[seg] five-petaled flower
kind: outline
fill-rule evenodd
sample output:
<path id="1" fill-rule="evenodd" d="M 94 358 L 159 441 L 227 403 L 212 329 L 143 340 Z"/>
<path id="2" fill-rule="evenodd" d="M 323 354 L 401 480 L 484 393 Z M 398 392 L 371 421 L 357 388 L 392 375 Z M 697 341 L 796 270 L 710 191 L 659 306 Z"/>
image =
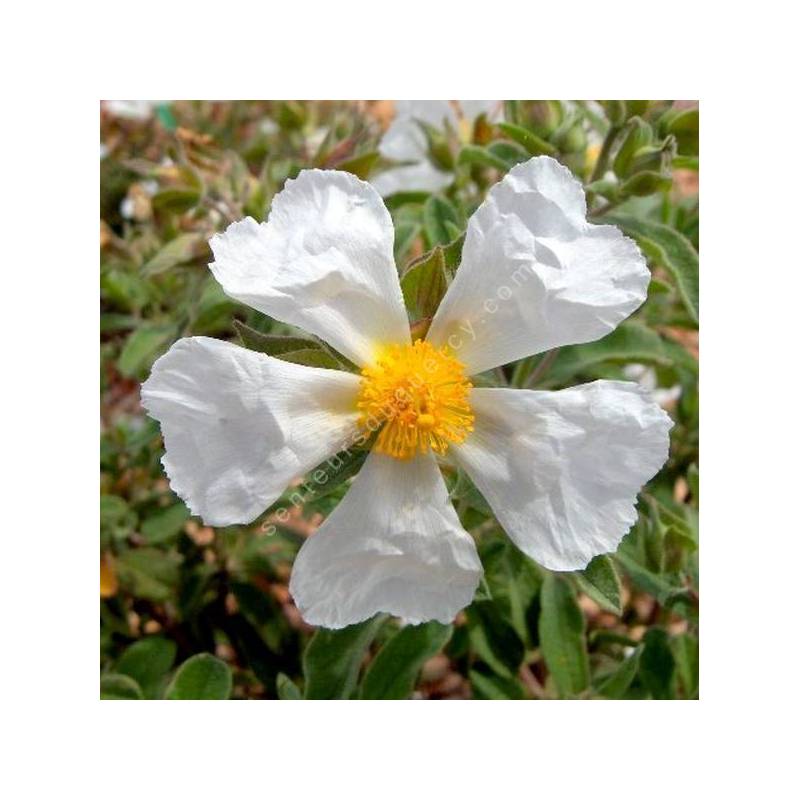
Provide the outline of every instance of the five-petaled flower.
<path id="1" fill-rule="evenodd" d="M 245 218 L 212 239 L 212 271 L 228 295 L 276 319 L 298 326 L 321 338 L 361 368 L 361 374 L 298 365 L 203 336 L 179 340 L 155 365 L 141 392 L 144 406 L 161 424 L 166 447 L 163 463 L 174 490 L 206 524 L 220 526 L 254 521 L 297 478 L 373 432 L 373 448 L 342 501 L 301 548 L 294 565 L 289 589 L 308 623 L 337 629 L 386 611 L 412 622 L 451 619 L 472 600 L 482 572 L 474 540 L 461 526 L 436 461 L 441 457 L 466 472 L 491 506 L 500 524 L 523 552 L 551 570 L 581 570 L 598 554 L 614 551 L 636 519 L 636 492 L 661 468 L 668 454 L 670 419 L 645 390 L 633 383 L 603 380 L 559 391 L 472 387 L 468 376 L 559 346 L 596 340 L 612 330 L 644 301 L 650 276 L 638 247 L 615 227 L 590 224 L 581 184 L 557 161 L 542 156 L 516 166 L 494 187 L 469 221 L 460 265 L 424 340 L 413 342 L 393 256 L 392 218 L 373 187 L 344 172 L 305 170 L 275 197 L 267 224 Z"/>

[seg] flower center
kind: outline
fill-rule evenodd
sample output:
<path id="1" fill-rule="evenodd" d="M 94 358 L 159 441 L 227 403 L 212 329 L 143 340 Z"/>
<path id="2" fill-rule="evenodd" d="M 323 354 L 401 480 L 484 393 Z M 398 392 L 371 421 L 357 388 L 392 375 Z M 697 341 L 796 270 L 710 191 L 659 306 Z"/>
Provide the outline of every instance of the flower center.
<path id="1" fill-rule="evenodd" d="M 412 345 L 392 345 L 385 349 L 374 366 L 364 368 L 358 407 L 360 413 L 359 424 L 373 431 L 381 428 L 374 447 L 377 451 L 401 459 L 410 459 L 418 453 L 432 451 L 443 455 L 451 443 L 462 443 L 473 428 L 474 416 L 468 401 L 469 390 L 473 387 L 464 374 L 464 366 L 444 348 L 439 349 L 424 341 L 417 341 Z"/>

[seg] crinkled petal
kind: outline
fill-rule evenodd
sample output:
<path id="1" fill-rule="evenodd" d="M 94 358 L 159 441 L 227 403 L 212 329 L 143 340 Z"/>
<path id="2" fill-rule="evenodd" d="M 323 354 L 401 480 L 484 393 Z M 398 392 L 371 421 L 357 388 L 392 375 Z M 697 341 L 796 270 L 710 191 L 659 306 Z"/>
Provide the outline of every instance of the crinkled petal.
<path id="1" fill-rule="evenodd" d="M 291 481 L 331 456 L 358 435 L 356 400 L 360 379 L 350 373 L 307 367 L 279 360 L 226 342 L 203 337 L 182 338 L 156 362 L 141 391 L 142 403 L 152 417 L 161 423 L 166 452 L 162 460 L 173 490 L 184 500 L 193 514 L 201 516 L 206 524 L 218 526 L 250 522 L 276 500 Z"/>
<path id="2" fill-rule="evenodd" d="M 645 300 L 650 275 L 638 246 L 614 227 L 588 224 L 583 189 L 566 167 L 549 157 L 537 157 L 516 166 L 490 192 L 468 223 L 461 265 L 432 322 L 427 339 L 437 346 L 449 343 L 472 374 L 562 345 L 591 342 L 609 333 Z"/>
<path id="3" fill-rule="evenodd" d="M 632 383 L 603 380 L 556 392 L 503 389 L 476 389 L 470 393 L 476 428 L 464 444 L 450 448 L 456 462 L 465 469 L 493 509 L 500 523 L 519 548 L 536 561 L 552 570 L 582 570 L 598 554 L 613 552 L 636 520 L 635 497 L 642 486 L 656 474 L 668 458 L 670 418 L 641 387 Z"/>
<path id="4" fill-rule="evenodd" d="M 410 342 L 409 326 L 393 256 L 394 231 L 391 218 L 375 188 L 348 173 L 339 171 L 305 170 L 296 179 L 287 181 L 284 189 L 274 198 L 268 222 L 260 224 L 250 218 L 231 224 L 226 231 L 213 237 L 210 244 L 216 260 L 209 267 L 228 295 L 268 315 L 311 332 L 360 365 L 372 363 L 377 345 Z"/>
<path id="5" fill-rule="evenodd" d="M 373 451 L 345 497 L 316 533 L 305 542 L 295 561 L 289 589 L 303 617 L 308 623 L 329 628 L 340 628 L 369 618 L 379 612 L 388 612 L 415 624 L 434 619 L 448 624 L 471 600 L 483 572 L 473 540 L 461 527 L 435 460 L 430 453 L 405 462 Z"/>

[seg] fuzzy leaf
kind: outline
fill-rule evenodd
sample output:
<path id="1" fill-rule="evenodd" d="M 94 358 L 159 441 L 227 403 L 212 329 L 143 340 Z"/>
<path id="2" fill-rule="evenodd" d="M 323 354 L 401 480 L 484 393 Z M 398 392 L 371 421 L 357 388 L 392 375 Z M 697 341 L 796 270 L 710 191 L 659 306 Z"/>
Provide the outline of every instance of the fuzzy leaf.
<path id="1" fill-rule="evenodd" d="M 451 203 L 441 196 L 433 195 L 428 198 L 423 209 L 423 226 L 426 239 L 430 248 L 438 244 L 447 245 L 453 238 L 446 224 L 448 221 L 458 229 L 458 215 Z"/>
<path id="2" fill-rule="evenodd" d="M 407 698 L 413 690 L 419 673 L 425 662 L 439 652 L 449 642 L 453 629 L 451 625 L 443 625 L 437 622 L 429 622 L 421 625 L 408 625 L 396 633 L 380 650 L 368 668 L 363 681 L 361 695 L 362 699 L 398 700 Z"/>
<path id="3" fill-rule="evenodd" d="M 469 673 L 469 679 L 473 689 L 474 698 L 480 700 L 520 700 L 525 699 L 525 692 L 517 680 L 496 675 L 488 675 L 473 669 Z"/>
<path id="4" fill-rule="evenodd" d="M 360 668 L 367 650 L 385 619 L 385 615 L 379 615 L 371 619 L 339 630 L 318 629 L 309 643 L 303 656 L 303 667 L 306 681 L 305 690 L 305 699 L 348 699 L 355 687 Z"/>
<path id="5" fill-rule="evenodd" d="M 524 658 L 524 644 L 514 628 L 506 619 L 497 604 L 492 601 L 474 601 L 467 611 L 470 639 L 477 655 L 497 674 L 512 679 L 516 674 Z"/>
<path id="6" fill-rule="evenodd" d="M 607 555 L 601 555 L 594 558 L 589 564 L 585 570 L 575 573 L 575 577 L 580 589 L 603 608 L 617 615 L 621 615 L 622 611 L 621 600 L 621 584 L 612 560 Z"/>
<path id="7" fill-rule="evenodd" d="M 174 662 L 177 649 L 175 642 L 160 636 L 149 636 L 130 645 L 121 656 L 116 667 L 116 672 L 131 678 L 140 686 L 145 696 L 150 697 L 155 697 L 163 686 L 162 682 Z"/>
<path id="8" fill-rule="evenodd" d="M 141 689 L 135 680 L 126 675 L 110 673 L 101 676 L 100 683 L 100 700 L 139 700 L 144 699 Z"/>
<path id="9" fill-rule="evenodd" d="M 279 700 L 303 700 L 302 694 L 297 686 L 288 676 L 283 673 L 279 673 L 276 679 L 276 689 Z"/>
<path id="10" fill-rule="evenodd" d="M 166 349 L 167 345 L 177 333 L 176 327 L 171 324 L 164 325 L 158 324 L 143 324 L 132 333 L 128 338 L 119 357 L 118 366 L 120 372 L 127 377 L 132 377 L 143 374 L 152 364 L 158 355 Z"/>
<path id="11" fill-rule="evenodd" d="M 430 251 L 411 263 L 407 268 L 401 280 L 401 287 L 407 310 L 411 319 L 415 320 L 433 316 L 446 291 L 448 286 L 446 273 L 444 252 L 442 247 L 437 245 Z"/>
<path id="12" fill-rule="evenodd" d="M 585 620 L 569 584 L 565 579 L 552 573 L 546 573 L 541 593 L 541 611 L 539 625 L 539 635 L 542 654 L 561 697 L 577 696 L 586 689 L 589 683 L 589 668 L 585 635 Z"/>
<path id="13" fill-rule="evenodd" d="M 671 649 L 667 632 L 659 628 L 652 628 L 646 632 L 643 640 L 644 648 L 641 655 L 639 672 L 642 682 L 655 700 L 674 699 L 674 686 L 673 681 L 675 669 L 675 660 Z"/>
<path id="14" fill-rule="evenodd" d="M 560 350 L 554 363 L 547 375 L 548 378 L 559 382 L 566 382 L 574 376 L 595 368 L 605 362 L 620 363 L 641 363 L 662 366 L 672 366 L 672 359 L 659 334 L 639 322 L 625 322 L 610 334 L 599 341 L 565 347 Z"/>
<path id="15" fill-rule="evenodd" d="M 178 571 L 182 558 L 179 554 L 148 547 L 125 550 L 117 559 L 118 574 L 122 584 L 137 597 L 162 602 L 170 598 L 178 577 Z"/>
<path id="16" fill-rule="evenodd" d="M 699 319 L 699 257 L 691 242 L 679 232 L 666 225 L 649 220 L 645 220 L 622 214 L 609 214 L 605 219 L 610 223 L 620 226 L 625 233 L 635 238 L 649 260 L 661 266 L 668 271 L 674 280 L 685 307 L 695 324 Z"/>
<path id="17" fill-rule="evenodd" d="M 519 636 L 525 643 L 530 639 L 528 619 L 529 612 L 538 595 L 542 582 L 542 575 L 538 567 L 515 547 L 506 537 L 490 541 L 479 549 L 485 572 L 485 576 L 492 598 L 500 608 L 505 618 L 509 620 Z"/>
<path id="18" fill-rule="evenodd" d="M 189 511 L 182 502 L 159 511 L 147 518 L 143 523 L 141 529 L 142 534 L 149 544 L 162 544 L 169 543 L 176 538 L 182 529 L 184 524 L 190 517 Z"/>
<path id="19" fill-rule="evenodd" d="M 518 125 L 502 122 L 497 125 L 508 137 L 524 147 L 531 156 L 548 155 L 552 156 L 557 153 L 557 149 L 553 145 L 541 138 L 531 131 Z"/>
<path id="20" fill-rule="evenodd" d="M 198 233 L 179 234 L 158 251 L 143 267 L 143 275 L 150 277 L 160 274 L 176 266 L 190 262 L 199 257 L 207 249 L 206 242 L 206 236 Z"/>
<path id="21" fill-rule="evenodd" d="M 610 699 L 621 699 L 625 694 L 636 676 L 643 647 L 637 647 L 632 654 L 626 657 L 616 669 L 602 680 L 597 690 L 602 695 Z"/>
<path id="22" fill-rule="evenodd" d="M 172 681 L 165 694 L 165 700 L 224 700 L 229 699 L 232 688 L 232 677 L 230 669 L 226 663 L 207 653 L 200 653 L 189 658 L 179 667 Z"/>

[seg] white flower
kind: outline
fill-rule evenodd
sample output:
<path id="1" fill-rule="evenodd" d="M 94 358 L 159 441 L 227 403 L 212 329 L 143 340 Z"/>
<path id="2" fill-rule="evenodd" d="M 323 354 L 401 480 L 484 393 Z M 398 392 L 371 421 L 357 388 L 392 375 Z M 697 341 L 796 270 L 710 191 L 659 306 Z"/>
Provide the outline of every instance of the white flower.
<path id="1" fill-rule="evenodd" d="M 669 408 L 679 399 L 682 393 L 682 388 L 679 383 L 667 388 L 659 388 L 656 370 L 643 364 L 633 363 L 627 365 L 622 369 L 625 377 L 635 381 L 649 392 L 655 401 L 664 408 Z"/>
<path id="2" fill-rule="evenodd" d="M 420 122 L 431 126 L 436 129 L 443 129 L 447 122 L 458 131 L 459 120 L 452 104 L 446 100 L 402 100 L 395 103 L 395 117 L 379 144 L 379 151 L 385 158 L 400 162 L 413 162 L 401 166 L 393 167 L 372 177 L 371 181 L 381 196 L 386 197 L 399 192 L 416 191 L 436 192 L 450 185 L 453 180 L 453 175 L 438 168 L 430 160 L 428 143 Z M 500 101 L 471 100 L 458 102 L 463 120 L 471 123 L 482 113 L 499 115 Z"/>
<path id="3" fill-rule="evenodd" d="M 335 629 L 386 611 L 412 622 L 436 619 L 446 623 L 471 601 L 482 571 L 475 545 L 451 506 L 435 457 L 446 455 L 470 475 L 519 549 L 554 571 L 581 569 L 597 554 L 614 551 L 636 518 L 636 492 L 662 467 L 668 452 L 669 417 L 638 384 L 604 380 L 556 392 L 470 387 L 467 376 L 555 347 L 602 338 L 644 301 L 650 276 L 638 248 L 614 227 L 588 224 L 583 188 L 559 162 L 542 156 L 516 166 L 490 192 L 469 223 L 460 266 L 424 341 L 413 344 L 394 260 L 392 219 L 373 187 L 342 171 L 302 171 L 274 200 L 267 224 L 244 218 L 210 241 L 215 259 L 210 268 L 228 295 L 262 312 L 315 334 L 361 367 L 362 375 L 301 366 L 205 337 L 181 339 L 155 365 L 141 392 L 145 408 L 161 423 L 166 446 L 163 462 L 175 491 L 206 524 L 221 526 L 252 521 L 297 478 L 380 428 L 373 449 L 344 499 L 299 551 L 289 588 L 306 621 Z"/>
<path id="4" fill-rule="evenodd" d="M 103 103 L 105 109 L 112 115 L 122 119 L 126 119 L 140 121 L 144 121 L 148 119 L 152 116 L 154 108 L 162 101 L 148 100 L 108 100 Z"/>

